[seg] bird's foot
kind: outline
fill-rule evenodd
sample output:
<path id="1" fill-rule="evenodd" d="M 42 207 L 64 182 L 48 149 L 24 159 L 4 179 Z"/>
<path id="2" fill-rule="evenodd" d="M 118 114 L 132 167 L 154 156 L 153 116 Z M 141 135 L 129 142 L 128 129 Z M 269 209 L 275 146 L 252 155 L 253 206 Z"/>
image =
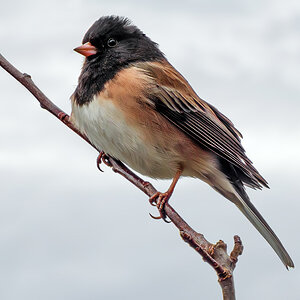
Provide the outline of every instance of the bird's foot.
<path id="1" fill-rule="evenodd" d="M 69 116 L 69 115 L 63 112 L 59 112 L 58 114 L 58 118 L 62 121 L 66 120 L 64 119 L 68 120 Z"/>
<path id="2" fill-rule="evenodd" d="M 103 171 L 100 167 L 100 166 L 102 162 L 107 165 L 107 166 L 112 167 L 111 163 L 109 162 L 109 158 L 105 152 L 103 151 L 101 151 L 98 156 L 97 159 L 96 164 L 97 162 L 97 167 L 102 173 Z"/>
<path id="3" fill-rule="evenodd" d="M 166 219 L 165 206 L 165 205 L 168 201 L 172 193 L 168 192 L 164 192 L 166 193 L 157 192 L 149 198 L 149 201 L 152 206 L 156 206 L 158 208 L 160 216 L 153 216 L 151 213 L 150 216 L 154 219 L 163 219 L 166 223 L 170 223 L 171 222 Z"/>

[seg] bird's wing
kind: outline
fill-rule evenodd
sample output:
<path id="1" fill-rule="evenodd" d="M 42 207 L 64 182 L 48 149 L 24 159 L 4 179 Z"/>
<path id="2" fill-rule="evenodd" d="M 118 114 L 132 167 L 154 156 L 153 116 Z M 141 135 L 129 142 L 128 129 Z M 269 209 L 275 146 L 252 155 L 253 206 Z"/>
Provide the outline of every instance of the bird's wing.
<path id="1" fill-rule="evenodd" d="M 267 182 L 258 172 L 254 167 L 252 163 L 246 155 L 241 143 L 242 136 L 229 119 L 221 113 L 214 107 L 198 97 L 192 88 L 182 75 L 177 71 L 166 61 L 160 62 L 146 62 L 138 64 L 138 68 L 142 69 L 149 78 L 152 79 L 152 87 L 148 92 L 147 96 L 156 110 L 173 124 L 196 142 L 217 154 L 217 155 L 235 166 L 244 176 L 245 180 L 242 179 L 245 183 L 253 188 L 261 188 L 262 185 L 267 187 Z"/>

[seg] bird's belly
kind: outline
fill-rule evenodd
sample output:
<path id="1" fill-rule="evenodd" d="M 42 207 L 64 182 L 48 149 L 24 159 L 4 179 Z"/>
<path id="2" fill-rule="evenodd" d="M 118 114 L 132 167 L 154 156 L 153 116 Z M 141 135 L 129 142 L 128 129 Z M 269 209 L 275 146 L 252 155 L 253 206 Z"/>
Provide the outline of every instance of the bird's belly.
<path id="1" fill-rule="evenodd" d="M 92 143 L 99 151 L 102 150 L 106 153 L 120 160 L 138 172 L 144 175 L 155 178 L 172 178 L 176 172 L 180 163 L 180 157 L 173 154 L 172 146 L 168 149 L 167 145 L 162 145 L 158 140 L 150 142 L 146 140 L 142 130 L 137 126 L 129 125 L 124 116 L 122 111 L 111 102 L 106 99 L 102 101 L 99 106 L 99 99 L 95 98 L 94 100 L 87 104 L 80 106 L 73 103 L 71 119 L 78 129 L 87 136 Z"/>

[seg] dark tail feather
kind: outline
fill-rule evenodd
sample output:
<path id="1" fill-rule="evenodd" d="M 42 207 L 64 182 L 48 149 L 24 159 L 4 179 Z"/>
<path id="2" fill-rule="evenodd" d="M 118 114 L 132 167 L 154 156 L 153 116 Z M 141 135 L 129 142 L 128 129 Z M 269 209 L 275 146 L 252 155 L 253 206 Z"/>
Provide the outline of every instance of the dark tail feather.
<path id="1" fill-rule="evenodd" d="M 267 241 L 277 254 L 288 270 L 288 267 L 294 267 L 294 263 L 277 236 L 258 211 L 251 202 L 248 196 L 245 191 L 242 182 L 234 182 L 233 186 L 237 193 L 241 197 L 237 197 L 237 199 L 231 199 L 241 211 Z"/>

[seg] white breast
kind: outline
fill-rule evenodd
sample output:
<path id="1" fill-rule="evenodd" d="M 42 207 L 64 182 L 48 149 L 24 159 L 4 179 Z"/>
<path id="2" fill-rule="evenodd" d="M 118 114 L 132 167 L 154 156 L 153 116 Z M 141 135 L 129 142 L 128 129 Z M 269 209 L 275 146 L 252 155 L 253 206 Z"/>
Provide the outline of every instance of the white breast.
<path id="1" fill-rule="evenodd" d="M 92 101 L 87 104 L 79 106 L 73 102 L 71 119 L 79 130 L 85 134 L 98 150 L 102 150 L 125 163 L 140 173 L 151 177 L 160 178 L 172 178 L 177 170 L 175 164 L 170 165 L 170 158 L 167 154 L 162 156 L 162 151 L 155 145 L 151 146 L 146 144 L 139 130 L 128 125 L 121 110 L 115 107 L 113 103 L 107 99 L 100 99 L 96 96 Z"/>

